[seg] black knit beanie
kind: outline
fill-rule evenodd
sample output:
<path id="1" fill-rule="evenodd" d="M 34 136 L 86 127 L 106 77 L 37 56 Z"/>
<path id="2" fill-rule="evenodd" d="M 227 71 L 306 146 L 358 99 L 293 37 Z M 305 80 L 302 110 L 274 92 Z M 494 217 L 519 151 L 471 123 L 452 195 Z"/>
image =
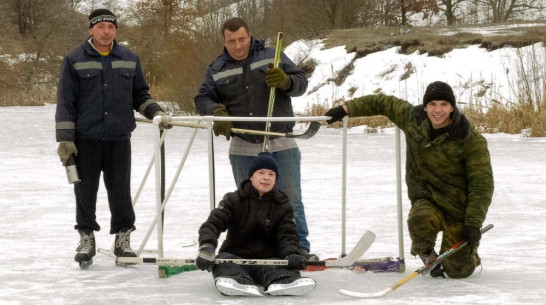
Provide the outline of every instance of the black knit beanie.
<path id="1" fill-rule="evenodd" d="M 446 83 L 439 81 L 435 81 L 437 82 L 430 83 L 427 88 L 423 97 L 423 106 L 426 106 L 430 102 L 436 100 L 441 100 L 449 102 L 452 106 L 456 107 L 456 101 L 453 92 L 452 88 Z"/>
<path id="2" fill-rule="evenodd" d="M 106 9 L 97 9 L 93 11 L 92 11 L 88 18 L 89 18 L 89 28 L 91 28 L 96 24 L 100 22 L 109 22 L 113 23 L 116 27 L 117 29 L 117 19 L 115 15 L 110 11 Z"/>
<path id="3" fill-rule="evenodd" d="M 248 177 L 250 178 L 257 170 L 264 169 L 268 169 L 274 171 L 278 177 L 279 173 L 278 170 L 278 166 L 272 156 L 269 152 L 261 152 L 251 163 L 248 173 Z"/>

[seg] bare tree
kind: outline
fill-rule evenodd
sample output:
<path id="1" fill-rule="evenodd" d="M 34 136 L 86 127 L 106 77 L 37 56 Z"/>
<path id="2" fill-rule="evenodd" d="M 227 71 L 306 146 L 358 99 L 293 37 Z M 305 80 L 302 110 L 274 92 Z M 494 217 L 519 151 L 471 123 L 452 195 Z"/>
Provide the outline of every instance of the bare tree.
<path id="1" fill-rule="evenodd" d="M 302 0 L 293 2 L 290 11 L 294 12 L 293 18 L 295 26 L 299 27 L 309 34 L 313 35 L 330 30 L 351 28 L 361 26 L 371 26 L 377 23 L 379 13 L 377 0 Z"/>
<path id="2" fill-rule="evenodd" d="M 132 48 L 139 54 L 143 67 L 147 74 L 152 91 L 157 98 L 178 102 L 182 109 L 187 110 L 194 108 L 190 98 L 198 86 L 198 81 L 195 76 L 201 68 L 199 64 L 200 50 L 196 45 L 197 33 L 202 30 L 200 23 L 196 17 L 197 1 L 183 0 L 142 0 L 131 7 L 127 18 L 130 24 L 134 24 L 127 33 L 127 40 Z"/>
<path id="3" fill-rule="evenodd" d="M 76 11 L 79 6 L 84 0 L 65 0 L 68 8 L 73 11 Z"/>
<path id="4" fill-rule="evenodd" d="M 38 8 L 39 4 L 40 4 L 38 0 L 5 0 L 4 4 L 6 13 L 10 19 L 17 27 L 21 35 L 26 35 L 32 33 L 34 29 L 37 22 L 35 14 L 39 13 L 40 10 Z"/>
<path id="5" fill-rule="evenodd" d="M 505 22 L 509 20 L 517 13 L 519 13 L 530 10 L 544 10 L 544 1 L 540 0 L 480 0 L 479 2 L 490 10 L 492 18 L 492 22 L 496 23 L 501 22 Z"/>
<path id="6" fill-rule="evenodd" d="M 446 17 L 447 26 L 448 25 L 452 25 L 456 24 L 457 21 L 455 12 L 460 4 L 466 1 L 467 0 L 442 0 L 442 3 L 444 6 L 443 10 Z"/>
<path id="7" fill-rule="evenodd" d="M 28 103 L 29 96 L 47 96 L 48 102 L 52 99 L 62 56 L 77 44 L 81 42 L 86 30 L 86 18 L 80 14 L 72 11 L 65 0 L 6 0 L 0 4 L 3 31 L 2 35 L 10 42 L 11 48 L 2 51 L 8 56 L 12 56 L 15 60 L 12 64 L 0 67 L 2 74 L 10 77 L 0 77 L 0 83 L 8 89 L 1 91 L 0 99 L 6 96 L 12 99 L 16 98 L 23 99 L 22 103 Z"/>

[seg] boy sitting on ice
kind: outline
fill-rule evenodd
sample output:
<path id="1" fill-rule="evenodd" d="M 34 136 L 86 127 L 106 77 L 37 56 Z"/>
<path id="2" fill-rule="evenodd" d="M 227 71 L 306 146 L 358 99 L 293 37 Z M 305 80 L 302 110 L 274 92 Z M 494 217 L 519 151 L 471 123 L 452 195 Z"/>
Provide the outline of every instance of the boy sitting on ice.
<path id="1" fill-rule="evenodd" d="M 263 286 L 264 293 L 270 295 L 303 295 L 313 290 L 316 282 L 310 278 L 302 278 L 299 271 L 306 268 L 306 258 L 298 254 L 299 241 L 292 209 L 287 195 L 275 188 L 275 182 L 278 176 L 278 167 L 270 153 L 262 152 L 253 161 L 249 170 L 249 180 L 244 181 L 235 192 L 227 193 L 199 229 L 199 254 L 196 261 L 197 267 L 202 270 L 212 271 L 216 287 L 225 295 L 242 295 L 263 296 L 259 286 Z M 230 263 L 215 264 L 215 258 L 228 259 L 274 259 L 285 258 L 288 262 L 288 266 L 253 265 L 241 265 Z M 220 234 L 227 230 L 227 236 L 219 250 L 219 254 L 214 256 Z"/>

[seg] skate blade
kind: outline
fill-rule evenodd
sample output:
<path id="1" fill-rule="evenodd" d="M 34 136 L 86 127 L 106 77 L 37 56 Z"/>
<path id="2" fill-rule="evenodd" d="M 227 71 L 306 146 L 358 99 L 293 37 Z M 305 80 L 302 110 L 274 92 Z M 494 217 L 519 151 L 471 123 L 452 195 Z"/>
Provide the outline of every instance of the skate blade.
<path id="1" fill-rule="evenodd" d="M 241 284 L 230 278 L 217 278 L 215 282 L 216 287 L 222 294 L 230 296 L 256 296 L 263 297 L 259 290 L 256 286 L 250 285 L 245 285 Z"/>
<path id="2" fill-rule="evenodd" d="M 79 263 L 79 267 L 82 269 L 86 269 L 93 264 L 93 260 L 92 258 L 87 261 L 80 261 Z"/>
<path id="3" fill-rule="evenodd" d="M 125 267 L 125 268 L 136 265 L 135 263 L 131 263 L 119 262 L 116 258 L 115 263 L 115 265 L 119 267 Z"/>
<path id="4" fill-rule="evenodd" d="M 292 296 L 305 295 L 315 289 L 316 283 L 313 279 L 309 278 L 301 278 L 291 283 L 285 284 L 271 284 L 268 289 L 265 293 L 271 295 L 279 296 L 283 295 L 288 296 Z"/>

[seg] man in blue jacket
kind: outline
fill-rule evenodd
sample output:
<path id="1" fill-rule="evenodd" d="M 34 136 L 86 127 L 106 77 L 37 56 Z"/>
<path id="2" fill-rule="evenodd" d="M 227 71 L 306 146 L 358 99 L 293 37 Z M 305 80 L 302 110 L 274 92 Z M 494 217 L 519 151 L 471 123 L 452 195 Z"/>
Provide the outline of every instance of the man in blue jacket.
<path id="1" fill-rule="evenodd" d="M 103 173 L 111 214 L 110 233 L 115 235 L 115 256 L 136 256 L 130 246 L 130 233 L 134 230 L 135 215 L 130 194 L 131 156 L 130 136 L 136 126 L 133 108 L 149 119 L 161 114 L 164 124 L 168 126 L 168 120 L 161 108 L 151 97 L 138 56 L 126 48 L 118 44 L 115 38 L 117 30 L 117 19 L 113 13 L 105 9 L 96 9 L 89 16 L 89 38 L 65 57 L 61 69 L 57 94 L 56 123 L 56 141 L 59 142 L 58 153 L 61 161 L 64 165 L 71 155 L 77 156 L 78 171 L 81 182 L 75 184 L 74 189 L 76 200 L 76 222 L 75 229 L 80 233 L 80 241 L 75 258 L 82 268 L 90 265 L 95 254 L 95 239 L 93 231 L 99 231 L 100 227 L 96 220 L 96 202 L 101 172 Z"/>
<path id="2" fill-rule="evenodd" d="M 253 117 L 267 117 L 270 88 L 275 86 L 276 90 L 273 113 L 273 117 L 294 117 L 291 101 L 291 96 L 299 96 L 305 93 L 308 83 L 305 73 L 299 68 L 282 52 L 279 68 L 272 68 L 276 49 L 264 47 L 264 40 L 254 40 L 247 24 L 243 19 L 236 17 L 228 20 L 224 23 L 221 31 L 225 47 L 223 53 L 209 66 L 204 80 L 194 101 L 197 111 L 201 115 Z M 301 194 L 300 169 L 301 154 L 294 139 L 282 137 L 269 137 L 268 149 L 279 166 L 279 177 L 276 186 L 288 195 L 293 208 L 299 237 L 301 254 L 309 256 L 310 244 L 307 238 L 308 231 Z M 264 131 L 266 122 L 237 122 L 215 121 L 213 128 L 216 135 L 224 135 L 228 141 L 233 136 L 230 145 L 229 156 L 235 182 L 238 188 L 245 179 L 252 161 L 263 149 L 263 136 L 244 134 L 232 134 L 231 127 Z M 275 132 L 290 133 L 295 123 L 291 122 L 272 122 L 269 130 Z M 316 259 L 315 255 L 308 259 Z"/>

